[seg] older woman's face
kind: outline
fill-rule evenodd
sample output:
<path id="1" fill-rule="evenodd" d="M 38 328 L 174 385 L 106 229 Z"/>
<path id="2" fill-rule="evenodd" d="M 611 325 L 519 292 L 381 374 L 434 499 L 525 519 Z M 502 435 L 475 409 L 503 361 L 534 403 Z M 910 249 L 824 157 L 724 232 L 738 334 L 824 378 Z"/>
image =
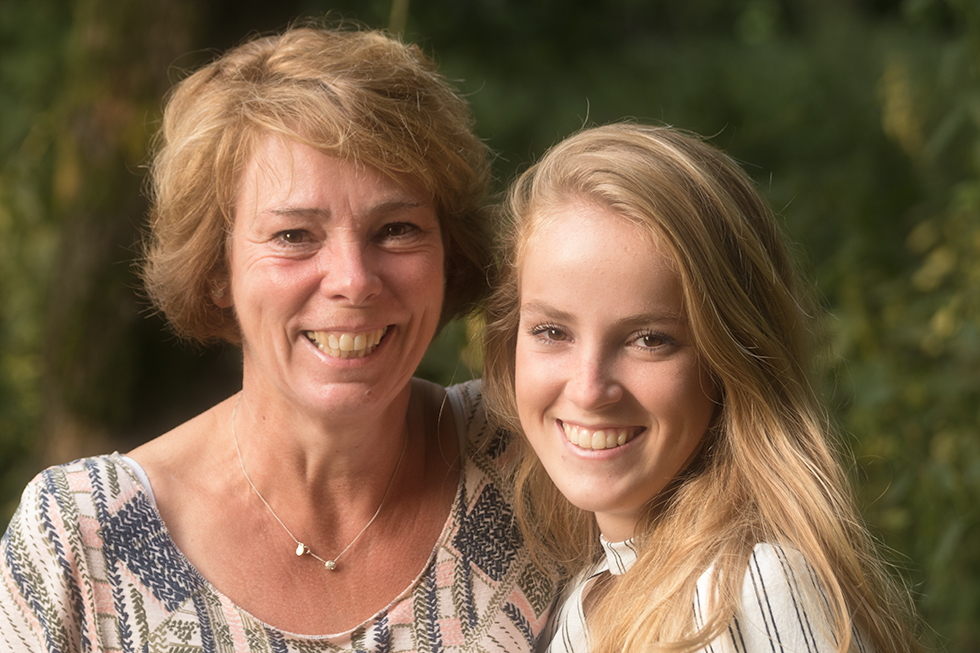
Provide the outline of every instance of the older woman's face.
<path id="1" fill-rule="evenodd" d="M 302 144 L 269 137 L 260 143 L 245 174 L 236 207 L 230 257 L 231 299 L 242 330 L 246 392 L 270 392 L 301 409 L 307 408 L 321 414 L 384 409 L 407 385 L 437 328 L 444 293 L 443 248 L 437 215 L 427 198 L 371 169 L 361 169 Z"/>

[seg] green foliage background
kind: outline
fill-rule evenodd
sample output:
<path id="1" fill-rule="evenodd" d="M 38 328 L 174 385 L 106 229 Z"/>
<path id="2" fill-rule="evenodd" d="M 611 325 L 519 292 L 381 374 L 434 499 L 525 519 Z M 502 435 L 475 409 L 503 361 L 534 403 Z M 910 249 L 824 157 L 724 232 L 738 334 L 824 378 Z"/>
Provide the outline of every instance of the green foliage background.
<path id="1" fill-rule="evenodd" d="M 478 132 L 495 149 L 498 188 L 551 144 L 581 126 L 629 117 L 671 124 L 706 134 L 745 165 L 779 213 L 824 306 L 826 394 L 854 456 L 854 477 L 870 526 L 890 548 L 929 626 L 923 639 L 940 650 L 980 650 L 980 77 L 980 7 L 975 0 L 466 0 L 417 0 L 408 9 L 405 37 L 432 53 L 473 104 Z M 131 269 L 146 208 L 141 189 L 147 142 L 157 123 L 163 94 L 180 75 L 251 33 L 280 29 L 296 17 L 331 15 L 386 28 L 401 0 L 286 0 L 282 2 L 161 0 L 151 3 L 90 0 L 14 0 L 0 4 L 0 521 L 12 514 L 24 483 L 44 465 L 114 448 L 125 450 L 167 429 L 237 389 L 239 359 L 234 349 L 198 349 L 177 342 L 143 302 Z M 444 383 L 479 371 L 478 355 L 463 350 L 474 330 L 458 324 L 448 329 L 423 364 L 423 374 Z"/>

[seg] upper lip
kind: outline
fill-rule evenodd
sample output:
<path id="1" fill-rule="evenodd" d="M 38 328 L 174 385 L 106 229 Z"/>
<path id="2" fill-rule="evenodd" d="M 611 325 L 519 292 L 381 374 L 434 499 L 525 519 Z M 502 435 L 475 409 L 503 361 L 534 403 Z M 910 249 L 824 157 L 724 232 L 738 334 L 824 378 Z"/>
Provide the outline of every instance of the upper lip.
<path id="1" fill-rule="evenodd" d="M 303 328 L 303 331 L 309 331 L 325 333 L 357 333 L 377 330 L 390 327 L 391 325 L 387 323 L 361 323 L 359 324 L 332 324 L 328 326 L 310 327 Z"/>
<path id="2" fill-rule="evenodd" d="M 352 334 L 353 335 L 369 333 L 381 330 L 388 330 L 393 326 L 389 324 L 381 324 L 379 325 L 360 325 L 320 327 L 316 328 L 304 328 L 300 331 L 305 334 L 310 333 L 316 333 L 330 335 Z"/>
<path id="3" fill-rule="evenodd" d="M 561 424 L 562 428 L 569 427 L 584 429 L 592 431 L 607 430 L 631 430 L 637 433 L 646 428 L 636 424 L 609 424 L 611 423 L 593 425 L 584 422 L 580 422 L 558 419 L 559 424 Z"/>

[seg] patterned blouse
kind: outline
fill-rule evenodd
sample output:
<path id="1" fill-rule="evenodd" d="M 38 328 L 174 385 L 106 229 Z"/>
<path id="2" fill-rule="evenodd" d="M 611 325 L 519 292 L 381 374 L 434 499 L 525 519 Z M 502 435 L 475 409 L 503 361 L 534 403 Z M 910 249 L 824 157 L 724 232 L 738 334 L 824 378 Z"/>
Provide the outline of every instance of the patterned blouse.
<path id="1" fill-rule="evenodd" d="M 404 652 L 471 651 L 532 651 L 547 621 L 557 585 L 533 566 L 512 516 L 512 491 L 507 475 L 513 450 L 505 437 L 487 428 L 479 382 L 452 387 L 448 392 L 464 444 L 465 463 L 451 513 L 428 562 L 414 582 L 386 608 L 349 632 L 318 636 L 299 636 L 268 626 L 233 604 L 196 571 L 174 544 L 146 488 L 119 454 L 86 459 L 46 470 L 31 482 L 0 544 L 0 650 L 7 652 L 233 652 L 304 653 L 342 651 Z"/>
<path id="2" fill-rule="evenodd" d="M 705 653 L 836 653 L 837 645 L 822 605 L 815 604 L 822 596 L 812 572 L 800 553 L 791 547 L 762 543 L 756 545 L 750 558 L 743 585 L 741 606 L 726 631 L 701 651 Z M 553 625 L 554 634 L 546 653 L 589 653 L 588 631 L 582 604 L 583 595 L 593 579 L 606 572 L 616 575 L 624 574 L 636 562 L 637 554 L 632 541 L 612 543 L 600 538 L 606 556 L 596 567 L 581 574 L 565 591 Z M 711 581 L 710 569 L 699 578 L 692 614 L 696 626 L 704 626 Z M 870 653 L 870 649 L 856 631 L 852 639 L 851 651 Z"/>

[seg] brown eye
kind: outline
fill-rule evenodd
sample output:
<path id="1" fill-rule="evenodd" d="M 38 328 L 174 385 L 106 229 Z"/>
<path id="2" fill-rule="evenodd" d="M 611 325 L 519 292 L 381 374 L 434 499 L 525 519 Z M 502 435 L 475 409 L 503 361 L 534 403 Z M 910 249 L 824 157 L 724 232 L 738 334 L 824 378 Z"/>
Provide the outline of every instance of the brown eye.
<path id="1" fill-rule="evenodd" d="M 307 241 L 307 235 L 305 231 L 299 230 L 287 230 L 278 233 L 275 235 L 275 239 L 285 244 L 300 244 Z"/>
<path id="2" fill-rule="evenodd" d="M 417 230 L 416 226 L 410 223 L 400 222 L 396 223 L 391 223 L 384 226 L 381 232 L 382 237 L 386 239 L 396 239 L 405 237 L 411 235 Z"/>
<path id="3" fill-rule="evenodd" d="M 562 342 L 568 340 L 569 336 L 564 330 L 556 326 L 540 325 L 530 330 L 530 334 L 546 342 Z"/>
<path id="4" fill-rule="evenodd" d="M 639 334 L 633 341 L 633 346 L 643 349 L 658 349 L 675 344 L 676 340 L 664 333 L 652 332 Z"/>

